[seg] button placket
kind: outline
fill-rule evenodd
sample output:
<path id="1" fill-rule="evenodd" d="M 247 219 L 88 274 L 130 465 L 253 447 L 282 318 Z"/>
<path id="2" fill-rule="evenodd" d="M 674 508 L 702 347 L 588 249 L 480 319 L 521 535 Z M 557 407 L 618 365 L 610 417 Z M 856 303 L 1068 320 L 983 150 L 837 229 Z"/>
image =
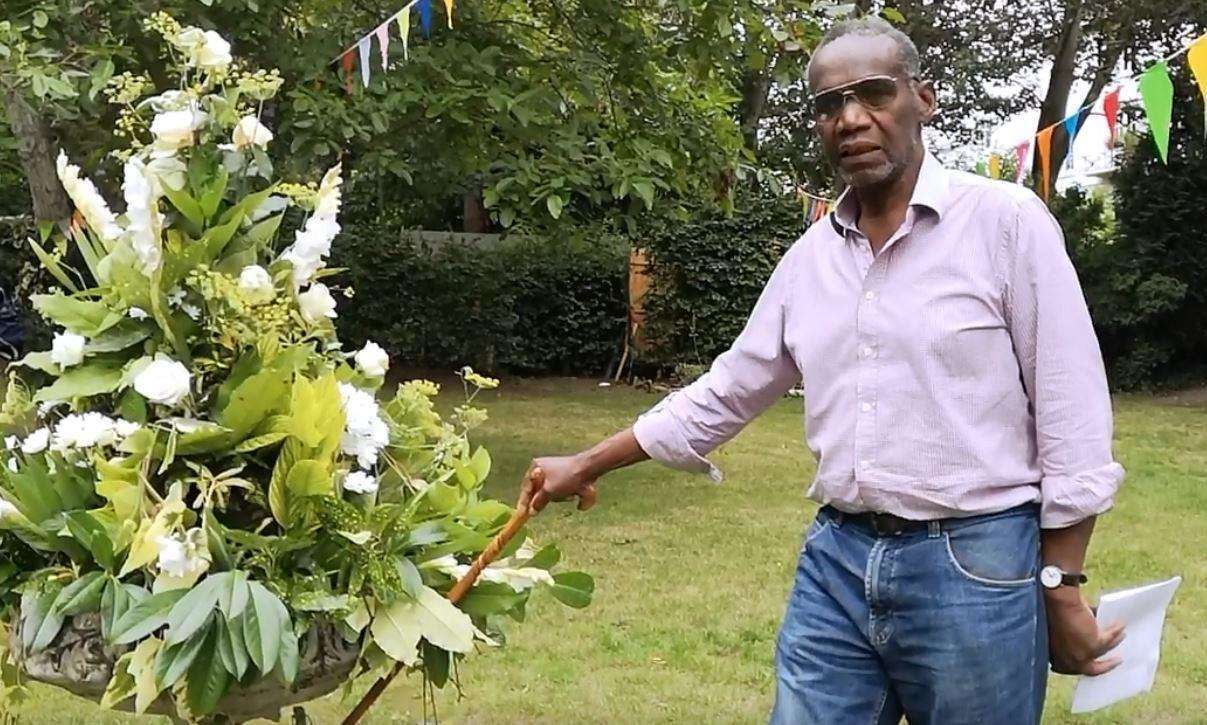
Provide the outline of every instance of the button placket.
<path id="1" fill-rule="evenodd" d="M 855 414 L 855 476 L 857 481 L 867 477 L 875 465 L 876 416 L 878 399 L 878 380 L 880 349 L 878 308 L 890 254 L 883 253 L 871 259 L 863 279 L 863 286 L 857 303 L 856 328 L 857 354 L 857 372 L 856 397 L 858 408 Z"/>

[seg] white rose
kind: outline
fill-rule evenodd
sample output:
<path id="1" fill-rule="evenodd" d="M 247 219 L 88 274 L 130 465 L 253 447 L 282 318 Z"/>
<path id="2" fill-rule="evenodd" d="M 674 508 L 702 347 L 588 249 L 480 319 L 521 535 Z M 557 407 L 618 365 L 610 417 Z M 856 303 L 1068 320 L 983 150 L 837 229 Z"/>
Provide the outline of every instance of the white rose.
<path id="1" fill-rule="evenodd" d="M 215 31 L 205 31 L 203 41 L 196 49 L 192 59 L 198 67 L 208 69 L 220 69 L 228 67 L 232 61 L 231 49 L 230 44 Z"/>
<path id="2" fill-rule="evenodd" d="M 385 350 L 373 341 L 367 341 L 364 347 L 356 353 L 354 360 L 358 368 L 365 374 L 371 377 L 381 377 L 385 375 L 389 367 L 389 357 Z"/>
<path id="3" fill-rule="evenodd" d="M 0 521 L 2 521 L 10 516 L 19 514 L 18 510 L 12 503 L 0 497 Z"/>
<path id="4" fill-rule="evenodd" d="M 115 423 L 115 430 L 118 436 L 124 439 L 132 435 L 141 429 L 141 425 L 124 419 L 118 419 Z"/>
<path id="5" fill-rule="evenodd" d="M 50 432 L 48 428 L 44 427 L 36 430 L 27 437 L 21 444 L 21 449 L 26 455 L 39 453 L 45 450 L 49 444 Z"/>
<path id="6" fill-rule="evenodd" d="M 194 143 L 194 133 L 207 119 L 206 113 L 193 109 L 177 111 L 167 111 L 157 114 L 151 123 L 151 131 L 155 138 L 155 146 L 160 149 L 178 149 L 190 146 Z"/>
<path id="7" fill-rule="evenodd" d="M 90 228 L 105 241 L 116 240 L 122 233 L 121 227 L 117 224 L 116 217 L 91 181 L 80 176 L 80 170 L 78 166 L 69 163 L 66 155 L 61 149 L 56 164 L 57 174 L 66 192 Z"/>
<path id="8" fill-rule="evenodd" d="M 234 148 L 240 150 L 252 146 L 263 148 L 273 139 L 273 135 L 268 128 L 261 124 L 257 117 L 249 115 L 241 119 L 232 132 L 232 144 Z"/>
<path id="9" fill-rule="evenodd" d="M 10 435 L 5 437 L 5 446 L 7 450 L 12 450 L 16 448 L 20 445 L 20 441 L 18 437 L 14 435 Z"/>
<path id="10" fill-rule="evenodd" d="M 157 565 L 160 571 L 170 576 L 182 578 L 203 572 L 208 567 L 208 562 L 202 551 L 203 533 L 200 529 L 194 528 L 184 534 L 161 536 L 156 540 L 158 558 Z"/>
<path id="11" fill-rule="evenodd" d="M 134 388 L 138 393 L 151 402 L 173 406 L 177 405 L 190 391 L 190 377 L 188 369 L 180 363 L 161 353 L 134 378 Z"/>
<path id="12" fill-rule="evenodd" d="M 70 367 L 84 361 L 84 349 L 87 341 L 83 336 L 69 332 L 55 333 L 52 343 L 51 359 L 62 368 Z"/>
<path id="13" fill-rule="evenodd" d="M 263 267 L 256 265 L 248 265 L 242 269 L 239 278 L 239 288 L 253 304 L 260 304 L 270 301 L 276 293 L 271 276 Z"/>
<path id="14" fill-rule="evenodd" d="M 337 316 L 335 311 L 336 303 L 325 284 L 315 283 L 305 292 L 299 294 L 297 298 L 302 317 L 311 324 L 316 324 L 324 318 L 333 318 Z"/>
<path id="15" fill-rule="evenodd" d="M 344 490 L 360 494 L 372 494 L 378 491 L 378 482 L 376 477 L 362 471 L 357 471 L 348 474 L 344 482 Z"/>

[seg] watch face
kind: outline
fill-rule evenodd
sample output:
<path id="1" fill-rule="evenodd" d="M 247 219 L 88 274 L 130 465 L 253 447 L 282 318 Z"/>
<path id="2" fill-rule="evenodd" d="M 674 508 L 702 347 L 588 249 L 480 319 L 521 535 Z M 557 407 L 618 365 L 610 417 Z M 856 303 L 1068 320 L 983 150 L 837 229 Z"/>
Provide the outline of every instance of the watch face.
<path id="1" fill-rule="evenodd" d="M 1062 572 L 1057 566 L 1047 566 L 1042 569 L 1040 573 L 1040 580 L 1042 585 L 1047 588 L 1055 588 L 1059 587 L 1062 581 Z"/>

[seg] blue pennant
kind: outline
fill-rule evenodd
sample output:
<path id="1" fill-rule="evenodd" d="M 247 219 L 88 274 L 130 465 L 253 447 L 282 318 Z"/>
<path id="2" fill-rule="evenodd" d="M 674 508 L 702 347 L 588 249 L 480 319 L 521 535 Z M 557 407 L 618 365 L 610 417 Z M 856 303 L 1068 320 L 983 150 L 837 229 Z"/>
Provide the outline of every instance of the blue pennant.
<path id="1" fill-rule="evenodd" d="M 421 22 L 421 26 L 425 37 L 430 37 L 432 22 L 432 11 L 431 0 L 418 0 L 418 8 Z"/>
<path id="2" fill-rule="evenodd" d="M 1086 118 L 1090 109 L 1081 109 L 1064 120 L 1064 124 L 1068 139 L 1068 148 L 1071 149 L 1075 138 Z"/>

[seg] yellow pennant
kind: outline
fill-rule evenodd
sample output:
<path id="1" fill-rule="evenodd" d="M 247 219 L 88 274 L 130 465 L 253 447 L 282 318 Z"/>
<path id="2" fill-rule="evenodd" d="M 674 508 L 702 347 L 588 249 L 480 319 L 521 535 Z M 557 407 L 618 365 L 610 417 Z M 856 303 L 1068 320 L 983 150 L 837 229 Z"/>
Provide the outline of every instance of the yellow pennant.
<path id="1" fill-rule="evenodd" d="M 988 169 L 990 177 L 994 179 L 999 179 L 1001 176 L 1001 159 L 999 155 L 995 153 L 991 153 L 989 157 Z"/>
<path id="2" fill-rule="evenodd" d="M 1203 35 L 1191 45 L 1188 52 L 1188 63 L 1196 79 L 1205 102 L 1207 102 L 1207 35 Z"/>
<path id="3" fill-rule="evenodd" d="M 410 7 L 409 5 L 397 16 L 397 20 L 404 53 L 404 60 L 409 60 L 409 43 L 410 21 Z"/>
<path id="4" fill-rule="evenodd" d="M 454 0 L 443 0 L 446 8 L 446 13 L 448 26 L 449 30 L 453 28 L 453 12 Z"/>

